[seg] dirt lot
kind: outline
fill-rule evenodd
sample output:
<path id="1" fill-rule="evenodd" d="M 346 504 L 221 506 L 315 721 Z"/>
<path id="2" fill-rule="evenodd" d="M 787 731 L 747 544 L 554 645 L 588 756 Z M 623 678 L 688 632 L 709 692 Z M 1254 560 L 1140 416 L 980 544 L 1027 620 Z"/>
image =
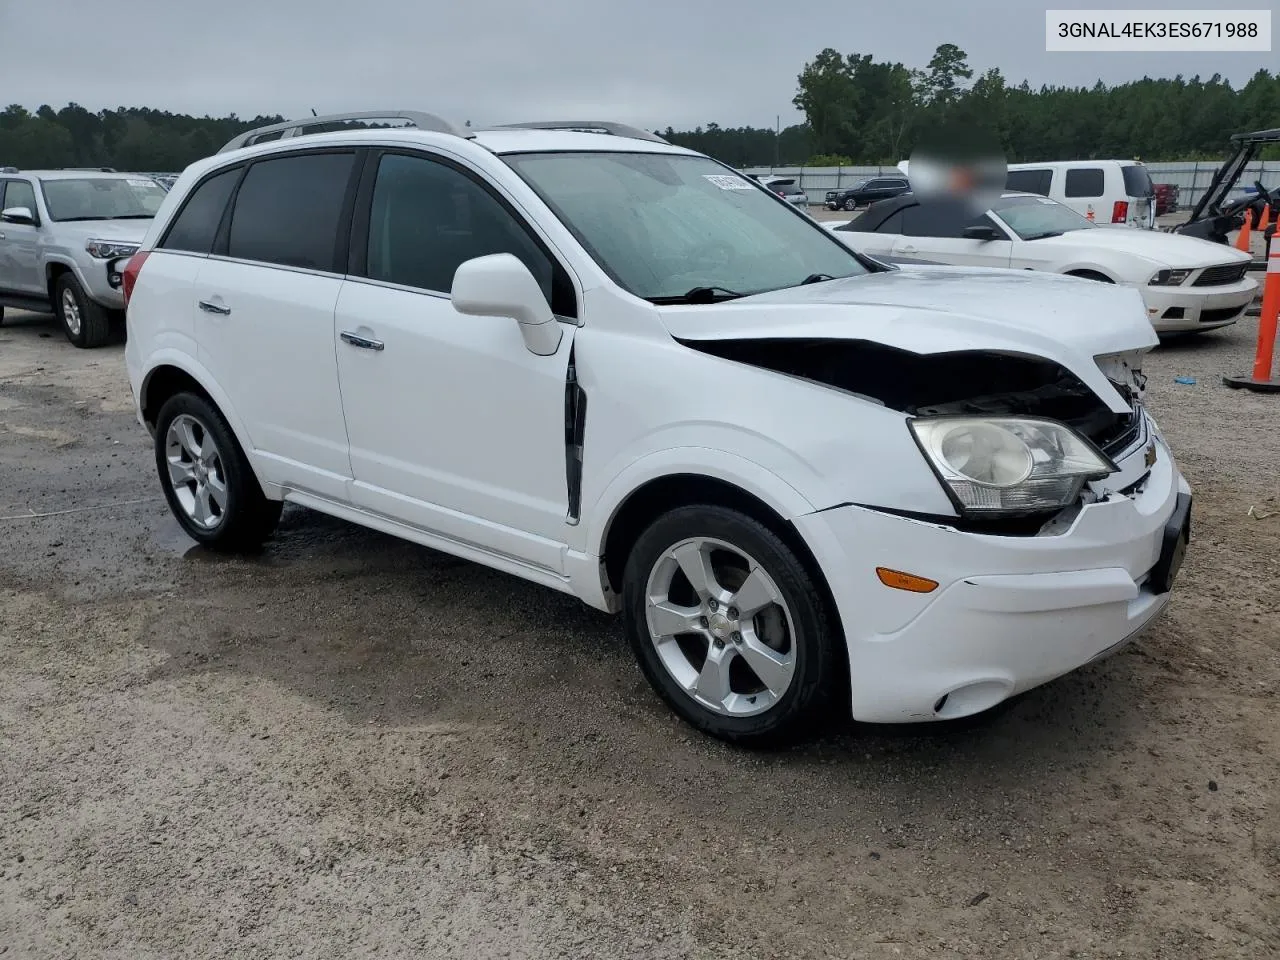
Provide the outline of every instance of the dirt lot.
<path id="1" fill-rule="evenodd" d="M 894 729 L 849 726 L 793 752 L 752 755 L 697 736 L 674 720 L 646 688 L 615 623 L 572 599 L 292 507 L 266 553 L 255 559 L 215 559 L 183 538 L 159 497 L 147 436 L 132 417 L 120 346 L 76 351 L 46 319 L 12 315 L 0 332 L 0 956 L 12 958 L 406 957 L 866 958 L 1265 957 L 1280 953 L 1280 550 L 1280 399 L 1226 391 L 1219 375 L 1248 369 L 1257 321 L 1155 352 L 1149 362 L 1152 404 L 1197 492 L 1195 538 L 1176 598 L 1161 622 L 1129 651 L 1035 691 L 1006 709 L 968 724 Z"/>

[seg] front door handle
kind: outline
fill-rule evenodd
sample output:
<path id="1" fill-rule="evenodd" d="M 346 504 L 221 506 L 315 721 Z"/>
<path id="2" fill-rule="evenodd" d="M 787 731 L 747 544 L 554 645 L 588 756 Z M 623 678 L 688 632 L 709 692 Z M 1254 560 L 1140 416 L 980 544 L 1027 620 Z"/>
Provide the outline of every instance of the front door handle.
<path id="1" fill-rule="evenodd" d="M 220 315 L 229 315 L 232 309 L 224 304 L 209 300 L 202 300 L 197 304 L 203 311 Z"/>
<path id="2" fill-rule="evenodd" d="M 347 331 L 340 332 L 340 338 L 345 342 L 349 344 L 360 348 L 380 351 L 384 349 L 385 345 L 382 341 L 361 336 L 357 334 Z"/>

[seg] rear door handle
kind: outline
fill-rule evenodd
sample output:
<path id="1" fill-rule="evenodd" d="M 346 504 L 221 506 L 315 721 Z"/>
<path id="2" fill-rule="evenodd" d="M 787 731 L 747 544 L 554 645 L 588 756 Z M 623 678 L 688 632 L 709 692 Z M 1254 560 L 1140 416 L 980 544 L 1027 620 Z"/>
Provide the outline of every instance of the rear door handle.
<path id="1" fill-rule="evenodd" d="M 369 338 L 347 331 L 340 332 L 340 338 L 345 342 L 349 344 L 360 348 L 380 351 L 384 349 L 385 345 L 383 341 Z"/>
<path id="2" fill-rule="evenodd" d="M 197 304 L 203 311 L 220 315 L 229 315 L 231 312 L 231 308 L 223 304 L 209 300 L 202 300 Z"/>

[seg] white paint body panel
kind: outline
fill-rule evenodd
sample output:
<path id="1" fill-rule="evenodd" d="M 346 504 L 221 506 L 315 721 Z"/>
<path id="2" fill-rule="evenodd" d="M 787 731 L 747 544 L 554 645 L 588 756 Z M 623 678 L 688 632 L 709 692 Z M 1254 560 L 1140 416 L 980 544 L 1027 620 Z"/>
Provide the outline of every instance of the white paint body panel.
<path id="1" fill-rule="evenodd" d="M 448 154 L 489 179 L 565 264 L 578 293 L 580 327 L 570 323 L 554 356 L 529 353 L 513 320 L 459 315 L 448 298 L 335 276 L 153 251 L 143 268 L 129 310 L 128 376 L 139 404 L 149 374 L 164 364 L 180 368 L 204 385 L 233 426 L 269 496 L 291 500 L 569 592 L 604 610 L 618 605 L 601 577 L 601 556 L 611 520 L 630 495 L 652 480 L 686 473 L 719 479 L 755 496 L 795 527 L 818 561 L 837 603 L 852 668 L 854 717 L 877 720 L 921 719 L 943 690 L 983 681 L 1003 697 L 1082 664 L 1153 616 L 1164 600 L 1143 601 L 1141 585 L 1161 530 L 1184 483 L 1166 449 L 1140 497 L 1098 490 L 1104 501 L 1083 509 L 1068 531 L 1034 538 L 984 537 L 886 512 L 955 516 L 950 501 L 911 437 L 904 414 L 852 394 L 707 354 L 679 341 L 782 337 L 860 339 L 921 353 L 979 349 L 1047 357 L 1071 369 L 1116 411 L 1128 409 L 1094 359 L 1101 354 L 1142 353 L 1157 342 L 1135 290 L 1014 271 L 918 268 L 815 284 L 719 304 L 657 307 L 616 287 L 544 204 L 491 150 L 618 149 L 617 137 L 521 130 L 481 134 L 479 144 L 438 133 L 366 131 L 308 137 L 308 144 L 395 143 Z M 579 522 L 567 518 L 564 380 L 571 353 L 588 400 Z M 208 169 L 278 147 L 266 144 L 200 161 L 182 174 L 143 245 L 151 250 L 184 192 Z M 943 588 L 930 596 L 888 590 L 874 579 L 877 564 L 935 577 Z M 382 351 L 353 348 L 339 338 L 346 329 L 385 343 Z M 233 310 L 229 317 L 203 313 L 195 303 L 217 295 Z M 686 152 L 657 143 L 625 141 L 628 151 Z"/>
<path id="2" fill-rule="evenodd" d="M 1233 248 L 1194 237 L 1140 229 L 1085 229 L 1030 241 L 1021 240 L 994 212 L 989 214 L 1009 239 L 988 241 L 837 230 L 846 221 L 825 223 L 848 247 L 871 255 L 915 258 L 951 265 L 1017 269 L 1062 274 L 1085 271 L 1101 274 L 1115 283 L 1133 287 L 1141 294 L 1148 318 L 1157 332 L 1166 333 L 1211 329 L 1234 323 L 1238 315 L 1214 322 L 1201 322 L 1203 310 L 1243 309 L 1255 298 L 1259 284 L 1248 276 L 1228 285 L 1195 286 L 1195 282 L 1205 267 L 1249 263 L 1250 256 Z M 1179 286 L 1151 286 L 1149 282 L 1157 272 L 1167 269 L 1189 269 L 1193 273 Z M 1170 307 L 1181 307 L 1185 316 L 1176 319 L 1162 317 Z"/>

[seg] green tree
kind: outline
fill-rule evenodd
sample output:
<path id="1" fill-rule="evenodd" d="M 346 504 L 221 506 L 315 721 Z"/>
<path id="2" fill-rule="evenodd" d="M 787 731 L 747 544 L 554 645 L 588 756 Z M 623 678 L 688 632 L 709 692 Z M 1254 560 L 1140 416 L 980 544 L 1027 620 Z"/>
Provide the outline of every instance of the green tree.
<path id="1" fill-rule="evenodd" d="M 954 102 L 962 92 L 961 80 L 966 80 L 972 77 L 973 71 L 967 63 L 967 54 L 956 45 L 949 43 L 945 43 L 938 46 L 927 67 L 927 71 L 923 77 L 923 90 L 929 104 L 947 105 Z"/>

